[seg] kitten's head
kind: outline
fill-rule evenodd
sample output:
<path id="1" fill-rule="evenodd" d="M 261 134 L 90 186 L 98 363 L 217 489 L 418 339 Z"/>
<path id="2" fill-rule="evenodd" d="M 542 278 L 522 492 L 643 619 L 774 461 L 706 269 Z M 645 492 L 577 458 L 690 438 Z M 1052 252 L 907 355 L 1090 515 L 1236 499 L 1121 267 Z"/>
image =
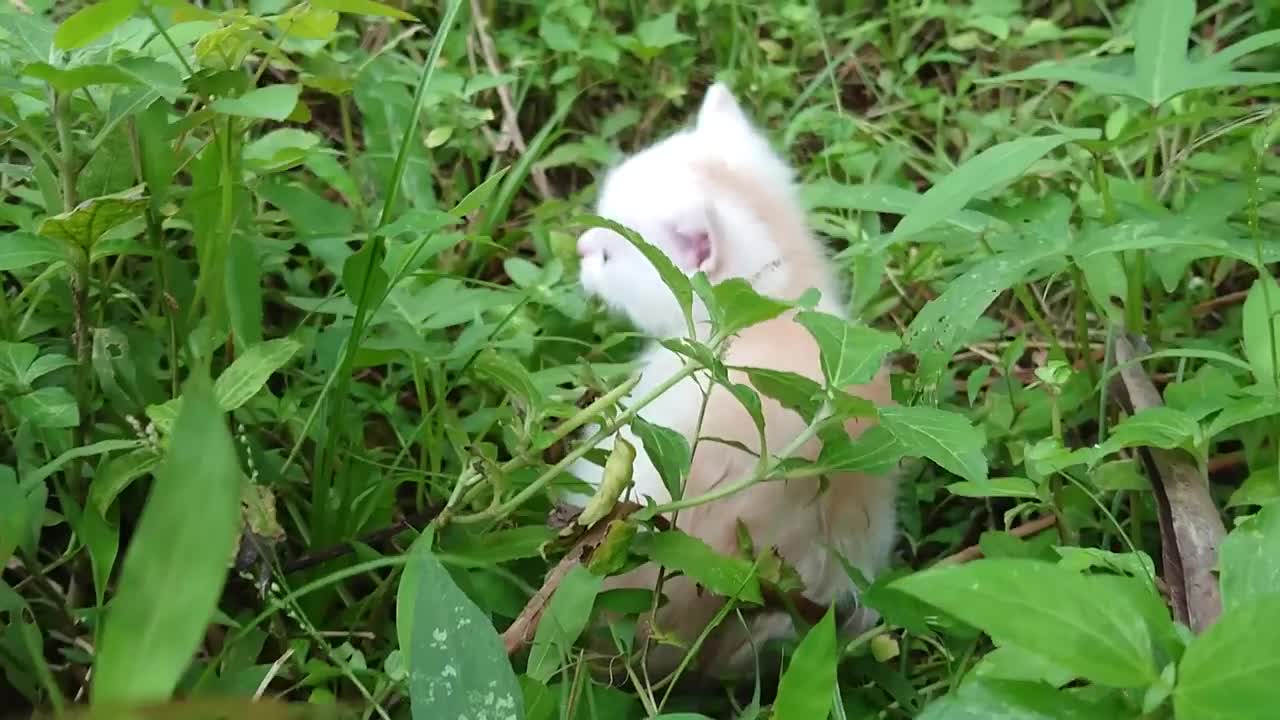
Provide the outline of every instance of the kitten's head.
<path id="1" fill-rule="evenodd" d="M 689 275 L 704 271 L 712 284 L 734 276 L 754 280 L 780 262 L 778 225 L 804 216 L 796 210 L 789 167 L 771 148 L 766 138 L 754 127 L 728 88 L 718 82 L 707 91 L 692 127 L 682 130 L 627 158 L 607 174 L 599 192 L 597 213 L 637 232 Z M 650 263 L 625 238 L 609 230 L 594 227 L 577 239 L 581 261 L 580 281 L 587 293 L 600 298 L 612 309 L 623 313 L 641 330 L 658 338 L 684 334 L 685 324 L 679 306 Z"/>

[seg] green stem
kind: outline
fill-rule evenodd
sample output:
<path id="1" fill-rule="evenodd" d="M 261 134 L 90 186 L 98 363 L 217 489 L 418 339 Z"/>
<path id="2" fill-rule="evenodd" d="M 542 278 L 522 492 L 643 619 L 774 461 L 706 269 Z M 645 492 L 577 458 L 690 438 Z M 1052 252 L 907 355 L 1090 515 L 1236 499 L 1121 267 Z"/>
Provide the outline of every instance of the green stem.
<path id="1" fill-rule="evenodd" d="M 1053 350 L 1064 362 L 1068 357 L 1056 334 L 1040 312 L 1031 293 L 1026 284 L 1019 284 L 1014 287 L 1014 292 L 1019 301 L 1040 332 L 1045 335 Z"/>

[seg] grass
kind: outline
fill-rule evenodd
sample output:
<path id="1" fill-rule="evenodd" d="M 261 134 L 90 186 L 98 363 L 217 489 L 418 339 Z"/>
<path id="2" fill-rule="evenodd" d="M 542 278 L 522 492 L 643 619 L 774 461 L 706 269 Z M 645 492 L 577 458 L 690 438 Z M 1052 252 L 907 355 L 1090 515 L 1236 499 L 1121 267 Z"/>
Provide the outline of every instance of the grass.
<path id="1" fill-rule="evenodd" d="M 1269 542 L 1280 536 L 1271 503 L 1280 495 L 1277 188 L 1275 2 L 902 0 L 832 3 L 451 2 L 383 5 L 355 0 L 269 1 L 203 9 L 177 2 L 26 3 L 0 10 L 0 185 L 0 558 L 0 708 L 108 714 L 113 704 L 160 703 L 160 717 L 340 710 L 355 717 L 432 717 L 466 707 L 428 701 L 431 676 L 453 662 L 512 691 L 527 718 L 623 718 L 687 712 L 741 718 L 990 716 L 998 708 L 1027 717 L 1255 717 L 1278 698 L 1260 682 L 1280 615 Z M 903 482 L 894 570 L 865 593 L 881 623 L 841 644 L 818 622 L 753 689 L 665 684 L 634 671 L 612 688 L 586 670 L 595 654 L 575 623 L 546 625 L 507 661 L 495 639 L 536 597 L 550 568 L 582 551 L 546 523 L 567 462 L 591 451 L 576 431 L 591 421 L 619 427 L 638 409 L 616 407 L 643 338 L 587 301 L 575 285 L 574 237 L 586 226 L 595 181 L 612 161 L 676 128 L 713 79 L 727 81 L 797 168 L 815 225 L 830 241 L 862 321 L 894 339 L 895 394 L 905 411 L 886 418 L 883 452 L 918 459 Z M 727 596 L 786 583 L 762 556 L 708 558 L 674 540 L 665 562 L 701 579 L 736 572 Z M 582 567 L 567 571 L 546 612 L 583 621 L 611 599 Z M 1206 571 L 1196 541 L 1221 548 L 1220 622 L 1196 620 L 1204 596 L 1182 597 L 1181 575 Z M 476 630 L 433 645 L 430 630 L 473 622 Z M 1131 336 L 1143 362 L 1117 361 Z M 681 473 L 680 446 L 658 460 Z M 1086 72 L 1069 58 L 1104 59 Z M 587 565 L 627 559 L 584 554 Z"/>

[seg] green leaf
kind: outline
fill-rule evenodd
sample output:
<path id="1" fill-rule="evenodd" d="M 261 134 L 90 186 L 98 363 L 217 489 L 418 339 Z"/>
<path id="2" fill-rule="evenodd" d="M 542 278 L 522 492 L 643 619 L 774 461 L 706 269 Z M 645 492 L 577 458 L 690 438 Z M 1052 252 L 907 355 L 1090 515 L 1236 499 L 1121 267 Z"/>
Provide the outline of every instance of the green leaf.
<path id="1" fill-rule="evenodd" d="M 213 111 L 219 113 L 250 118 L 284 121 L 291 115 L 298 102 L 301 86 L 292 84 L 276 84 L 251 90 L 236 98 L 221 98 L 214 101 L 210 106 Z"/>
<path id="2" fill-rule="evenodd" d="M 631 429 L 642 442 L 646 454 L 655 467 L 665 486 L 673 499 L 681 498 L 684 478 L 689 469 L 691 461 L 691 450 L 688 442 L 683 435 L 668 428 L 650 423 L 637 416 L 631 421 Z"/>
<path id="3" fill-rule="evenodd" d="M 1225 506 L 1229 508 L 1250 505 L 1264 506 L 1280 500 L 1280 470 L 1275 466 L 1267 466 L 1251 472 L 1241 485 L 1231 496 Z"/>
<path id="4" fill-rule="evenodd" d="M 919 716 L 919 720 L 1116 720 L 1132 716 L 1123 713 L 1123 707 L 1107 706 L 1100 702 L 1090 702 L 1069 692 L 1059 690 L 1043 683 L 981 678 L 964 682 L 957 691 L 929 704 Z"/>
<path id="5" fill-rule="evenodd" d="M 409 13 L 395 7 L 371 0 L 311 0 L 312 4 L 317 7 L 329 9 L 344 13 L 372 16 L 388 17 L 408 21 L 416 21 L 415 17 Z"/>
<path id="6" fill-rule="evenodd" d="M 987 480 L 988 474 L 987 462 L 984 454 L 985 436 L 963 416 L 953 412 L 922 406 L 907 407 L 896 406 L 880 408 L 880 422 L 911 454 L 927 458 L 948 471 L 965 479 L 980 484 Z"/>
<path id="7" fill-rule="evenodd" d="M 370 309 L 384 297 L 390 284 L 390 278 L 382 266 L 380 258 L 374 258 L 379 248 L 375 242 L 365 242 L 357 252 L 351 255 L 344 261 L 342 269 L 342 284 L 352 304 L 358 307 L 362 306 Z"/>
<path id="8" fill-rule="evenodd" d="M 1277 389 L 1277 370 L 1273 348 L 1280 348 L 1280 286 L 1275 279 L 1264 273 L 1253 284 L 1246 298 L 1243 310 L 1243 332 L 1244 354 L 1258 383 L 1274 391 Z M 1274 315 L 1268 320 L 1268 305 Z"/>
<path id="9" fill-rule="evenodd" d="M 974 156 L 949 173 L 929 190 L 892 231 L 890 243 L 901 241 L 932 227 L 963 208 L 980 194 L 1016 179 L 1037 160 L 1067 142 L 1098 136 L 1097 131 L 1075 131 L 1070 133 L 1023 138 L 995 145 Z"/>
<path id="10" fill-rule="evenodd" d="M 169 441 L 169 447 L 123 562 L 118 590 L 108 612 L 93 667 L 93 704 L 157 702 L 169 698 L 198 648 L 221 593 L 236 540 L 241 479 L 234 443 L 207 379 L 197 375 L 185 386 L 183 407 Z"/>
<path id="11" fill-rule="evenodd" d="M 779 402 L 784 408 L 794 411 L 807 421 L 811 421 L 820 409 L 822 401 L 822 386 L 809 378 L 792 372 L 760 368 L 744 368 L 752 385 L 762 394 Z"/>
<path id="12" fill-rule="evenodd" d="M 809 331 L 819 346 L 821 364 L 824 375 L 831 387 L 840 388 L 870 382 L 881 369 L 886 355 L 900 346 L 900 339 L 895 335 L 853 323 L 837 316 L 815 311 L 804 311 L 797 314 L 796 320 Z"/>
<path id="13" fill-rule="evenodd" d="M 557 53 L 577 53 L 580 48 L 579 38 L 568 26 L 544 13 L 539 23 L 538 33 L 548 48 Z"/>
<path id="14" fill-rule="evenodd" d="M 1228 402 L 1209 424 L 1203 436 L 1207 440 L 1211 440 L 1221 434 L 1240 425 L 1280 414 L 1280 404 L 1274 399 L 1248 397 Z"/>
<path id="15" fill-rule="evenodd" d="M 101 465 L 96 472 L 90 487 L 88 505 L 105 518 L 118 495 L 135 480 L 158 466 L 162 458 L 153 448 L 145 447 L 112 458 Z"/>
<path id="16" fill-rule="evenodd" d="M 7 466 L 0 466 L 0 508 L 5 508 L 0 513 L 0 564 L 6 564 L 15 550 L 29 534 L 31 519 L 27 510 L 26 494 L 20 489 L 15 473 L 12 468 Z"/>
<path id="17" fill-rule="evenodd" d="M 751 565 L 745 559 L 718 554 L 702 540 L 676 530 L 641 535 L 636 538 L 632 547 L 638 553 L 669 569 L 679 571 L 704 586 L 712 592 L 724 596 L 736 596 L 746 601 L 759 604 L 763 602 L 758 580 L 755 576 Z"/>
<path id="18" fill-rule="evenodd" d="M 856 438 L 851 439 L 841 427 L 822 435 L 823 445 L 814 469 L 802 468 L 800 474 L 811 475 L 817 473 L 863 473 L 879 475 L 891 472 L 899 464 L 907 449 L 882 426 L 877 425 L 869 428 Z"/>
<path id="19" fill-rule="evenodd" d="M 282 338 L 266 341 L 251 347 L 237 358 L 217 379 L 214 385 L 214 393 L 219 406 L 226 412 L 237 409 L 259 392 L 272 374 L 285 365 L 302 347 L 301 343 L 290 338 Z"/>
<path id="20" fill-rule="evenodd" d="M 1270 720 L 1280 704 L 1280 683 L 1275 682 L 1280 670 L 1280 655 L 1275 651 L 1280 645 L 1280 595 L 1271 594 L 1237 606 L 1226 612 L 1188 647 L 1179 665 L 1177 686 L 1174 692 L 1174 709 L 1178 720 Z"/>
<path id="21" fill-rule="evenodd" d="M 79 425 L 78 408 L 76 400 L 68 389 L 61 387 L 44 387 L 10 399 L 9 404 L 14 414 L 19 420 L 28 422 L 37 428 L 70 428 Z"/>
<path id="22" fill-rule="evenodd" d="M 44 236 L 83 248 L 89 248 L 110 230 L 141 216 L 147 205 L 147 200 L 142 185 L 122 192 L 93 198 L 84 201 L 71 211 L 47 218 L 39 225 L 39 232 Z"/>
<path id="23" fill-rule="evenodd" d="M 1006 477 L 1004 478 L 991 478 L 981 483 L 976 483 L 967 481 L 948 484 L 946 488 L 951 494 L 963 497 L 979 498 L 990 497 L 1001 497 L 1035 499 L 1039 497 L 1036 484 L 1029 479 L 1017 477 Z"/>
<path id="24" fill-rule="evenodd" d="M 692 39 L 688 35 L 681 33 L 677 27 L 677 13 L 673 11 L 640 23 L 636 26 L 635 35 L 642 45 L 646 48 L 655 50 L 665 48 Z"/>
<path id="25" fill-rule="evenodd" d="M 1140 550 L 1135 553 L 1118 553 L 1091 547 L 1055 546 L 1055 550 L 1060 557 L 1059 566 L 1079 572 L 1096 568 L 1129 575 L 1137 578 L 1150 580 L 1156 577 L 1156 569 L 1153 561 L 1148 554 Z"/>
<path id="26" fill-rule="evenodd" d="M 522 694 L 499 637 L 485 612 L 480 609 L 457 586 L 431 550 L 428 536 L 423 536 L 415 545 L 402 582 L 411 582 L 412 607 L 402 607 L 405 592 L 398 595 L 397 617 L 401 632 L 408 630 L 411 651 L 404 656 L 409 668 L 409 689 L 413 718 L 521 718 L 523 714 Z M 404 628 L 400 621 L 411 612 L 411 628 Z"/>
<path id="27" fill-rule="evenodd" d="M 1135 21 L 1135 50 L 1134 54 L 1135 86 L 1139 94 L 1153 106 L 1159 106 L 1179 91 L 1187 72 L 1187 44 L 1196 11 L 1194 0 L 1141 0 Z"/>
<path id="28" fill-rule="evenodd" d="M 1200 434 L 1200 425 L 1185 413 L 1166 406 L 1158 406 L 1145 409 L 1121 421 L 1113 430 L 1106 443 L 1106 448 L 1110 452 L 1124 448 L 1145 446 L 1167 449 L 1183 447 L 1194 443 Z"/>
<path id="29" fill-rule="evenodd" d="M 26 232 L 13 232 L 0 237 L 0 271 L 11 271 L 50 262 L 67 260 L 68 256 L 65 247 L 46 237 Z"/>
<path id="30" fill-rule="evenodd" d="M 1035 265 L 1057 254 L 1056 248 L 1033 244 L 1027 247 L 996 255 L 980 262 L 949 283 L 941 295 L 927 303 L 911 322 L 904 335 L 904 341 L 911 351 L 919 355 L 931 350 L 951 351 L 955 342 L 966 335 L 990 305 L 1003 292 L 1024 280 Z"/>
<path id="31" fill-rule="evenodd" d="M 262 269 L 259 258 L 251 240 L 244 233 L 232 232 L 227 239 L 226 267 L 224 276 L 226 305 L 235 343 L 241 347 L 259 345 L 263 340 Z"/>
<path id="32" fill-rule="evenodd" d="M 584 225 L 591 228 L 601 228 L 613 231 L 627 239 L 655 268 L 663 282 L 672 293 L 682 310 L 688 325 L 692 326 L 692 307 L 693 291 L 688 277 L 678 269 L 666 254 L 645 240 L 636 232 L 611 220 L 593 215 L 577 216 L 569 223 L 573 225 Z"/>
<path id="33" fill-rule="evenodd" d="M 1226 612 L 1267 595 L 1280 595 L 1280 555 L 1275 550 L 1280 547 L 1280 503 L 1266 506 L 1232 530 L 1223 541 L 1219 551 L 1219 573 L 1223 605 Z M 1269 469 L 1272 476 L 1278 475 L 1275 467 Z"/>
<path id="34" fill-rule="evenodd" d="M 538 624 L 528 664 L 527 675 L 545 684 L 559 669 L 561 659 L 568 655 L 574 643 L 585 628 L 591 614 L 595 600 L 603 585 L 603 578 L 592 573 L 581 565 L 576 565 L 563 579 L 555 591 Z"/>
<path id="35" fill-rule="evenodd" d="M 730 278 L 714 286 L 711 293 L 714 299 L 713 319 L 717 330 L 722 333 L 729 334 L 777 317 L 790 308 L 788 304 L 759 294 L 744 278 Z"/>
<path id="36" fill-rule="evenodd" d="M 984 559 L 964 565 L 932 569 L 897 580 L 889 587 L 908 593 L 989 634 L 998 644 L 1016 646 L 1099 684 L 1121 688 L 1142 686 L 1154 681 L 1159 673 L 1153 653 L 1156 638 L 1164 635 L 1172 624 L 1166 619 L 1162 627 L 1150 628 L 1151 612 L 1145 606 L 1154 590 L 1132 578 L 1082 574 L 1034 559 Z"/>
<path id="37" fill-rule="evenodd" d="M 822 720 L 829 718 L 836 685 L 838 662 L 837 641 L 833 608 L 827 610 L 822 619 L 810 629 L 799 645 L 779 683 L 777 697 L 773 705 L 773 718 L 780 720 Z"/>
<path id="38" fill-rule="evenodd" d="M 470 191 L 449 213 L 457 218 L 462 218 L 476 211 L 487 203 L 511 168 L 510 166 L 505 166 L 488 177 L 481 183 Z"/>
<path id="39" fill-rule="evenodd" d="M 70 92 L 90 85 L 130 85 L 150 88 L 172 102 L 183 90 L 182 77 L 174 66 L 148 58 L 123 58 L 111 64 L 95 64 L 81 65 L 65 68 L 58 68 L 43 62 L 30 64 L 24 68 L 23 74 L 43 80 L 59 92 Z"/>
<path id="40" fill-rule="evenodd" d="M 59 49 L 68 50 L 79 48 L 110 32 L 130 17 L 138 7 L 140 0 L 105 0 L 81 8 L 61 23 L 53 36 L 54 43 Z"/>

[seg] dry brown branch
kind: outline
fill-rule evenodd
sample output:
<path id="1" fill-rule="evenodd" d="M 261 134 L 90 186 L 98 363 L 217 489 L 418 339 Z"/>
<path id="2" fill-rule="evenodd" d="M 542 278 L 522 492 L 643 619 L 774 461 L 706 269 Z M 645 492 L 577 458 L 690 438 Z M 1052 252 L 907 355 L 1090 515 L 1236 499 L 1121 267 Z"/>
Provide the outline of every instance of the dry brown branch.
<path id="1" fill-rule="evenodd" d="M 1210 626 L 1221 613 L 1221 598 L 1218 583 L 1213 571 L 1217 562 L 1217 549 L 1226 532 L 1221 517 L 1210 495 L 1207 472 L 1183 451 L 1141 447 L 1140 453 L 1156 498 L 1160 528 L 1163 571 L 1175 617 L 1198 633 Z M 1160 394 L 1140 364 L 1133 362 L 1138 355 L 1135 343 L 1123 334 L 1118 334 L 1114 346 L 1114 358 L 1121 369 L 1113 383 L 1115 396 L 1130 414 L 1163 404 Z"/>
<path id="2" fill-rule="evenodd" d="M 1027 522 L 1010 530 L 1010 534 L 1019 538 L 1025 538 L 1039 533 L 1054 526 L 1057 521 L 1056 515 L 1048 515 Z M 979 545 L 976 544 L 937 561 L 936 566 L 960 564 L 981 558 L 983 554 Z"/>
<path id="3" fill-rule="evenodd" d="M 481 54 L 490 73 L 496 76 L 502 73 L 492 38 L 488 31 L 488 21 L 478 0 L 471 0 L 470 4 L 475 32 L 478 38 Z M 508 87 L 504 84 L 495 88 L 503 112 L 502 127 L 505 138 L 522 154 L 527 152 L 527 146 L 519 127 L 517 112 Z M 537 191 L 544 200 L 554 196 L 545 172 L 535 164 L 530 170 L 530 176 Z"/>

